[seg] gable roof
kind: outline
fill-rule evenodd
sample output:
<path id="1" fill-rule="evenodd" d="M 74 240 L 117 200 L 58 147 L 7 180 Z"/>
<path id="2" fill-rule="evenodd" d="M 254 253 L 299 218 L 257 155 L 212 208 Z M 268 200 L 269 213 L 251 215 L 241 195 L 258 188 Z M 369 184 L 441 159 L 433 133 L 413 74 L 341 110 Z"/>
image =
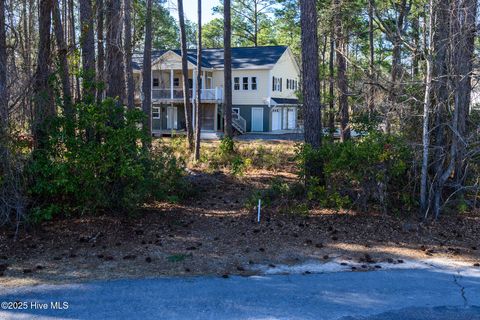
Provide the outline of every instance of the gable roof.
<path id="1" fill-rule="evenodd" d="M 272 68 L 287 49 L 287 46 L 265 46 L 261 47 L 238 47 L 232 48 L 232 69 L 242 69 L 246 68 L 251 69 L 264 69 Z M 211 49 L 205 48 L 207 49 L 202 49 L 202 68 L 219 69 L 224 69 L 224 52 L 223 48 Z M 181 50 L 178 49 L 174 50 L 158 50 L 152 51 L 152 60 L 155 61 L 167 52 L 171 51 L 180 56 L 181 56 Z M 134 69 L 141 69 L 143 57 L 143 53 L 138 52 L 134 54 L 132 64 Z M 197 54 L 196 49 L 189 49 L 187 52 L 187 57 L 188 61 L 197 66 Z"/>

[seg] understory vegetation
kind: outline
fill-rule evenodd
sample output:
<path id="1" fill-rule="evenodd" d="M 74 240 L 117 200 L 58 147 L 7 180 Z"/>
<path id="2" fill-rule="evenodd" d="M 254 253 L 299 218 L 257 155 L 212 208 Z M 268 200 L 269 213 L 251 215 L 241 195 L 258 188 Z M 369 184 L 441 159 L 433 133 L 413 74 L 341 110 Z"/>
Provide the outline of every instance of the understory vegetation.
<path id="1" fill-rule="evenodd" d="M 149 144 L 151 139 L 147 133 L 143 131 L 139 125 L 144 120 L 144 114 L 138 110 L 128 110 L 118 106 L 115 100 L 108 99 L 98 104 L 79 103 L 74 106 L 77 117 L 73 120 L 61 115 L 48 119 L 48 134 L 42 142 L 42 147 L 30 153 L 29 149 L 25 147 L 24 191 L 28 198 L 28 203 L 25 209 L 29 211 L 28 220 L 33 223 L 51 219 L 56 215 L 71 216 L 82 214 L 97 214 L 102 212 L 116 214 L 131 213 L 148 201 L 160 200 L 177 201 L 188 193 L 188 187 L 184 178 L 183 163 L 173 155 L 173 151 L 168 147 L 159 145 L 152 149 L 146 148 L 141 144 Z"/>

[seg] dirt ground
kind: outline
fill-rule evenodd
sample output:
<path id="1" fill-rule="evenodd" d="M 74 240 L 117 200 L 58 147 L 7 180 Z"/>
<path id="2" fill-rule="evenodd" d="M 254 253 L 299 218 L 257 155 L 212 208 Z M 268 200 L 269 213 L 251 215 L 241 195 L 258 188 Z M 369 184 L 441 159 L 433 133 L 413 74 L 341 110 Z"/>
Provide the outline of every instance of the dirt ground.
<path id="1" fill-rule="evenodd" d="M 74 282 L 95 279 L 106 279 L 136 277 L 154 277 L 168 275 L 197 275 L 202 274 L 224 276 L 231 274 L 250 275 L 255 273 L 250 267 L 257 264 L 265 264 L 274 267 L 278 264 L 294 264 L 309 260 L 325 262 L 340 258 L 365 264 L 364 269 L 374 268 L 378 262 L 400 263 L 405 259 L 441 258 L 480 268 L 480 214 L 445 216 L 437 223 L 421 226 L 404 218 L 351 212 L 334 212 L 327 210 L 311 210 L 308 216 L 281 214 L 281 208 L 272 206 L 262 210 L 262 222 L 256 223 L 256 210 L 246 208 L 245 203 L 254 190 L 266 188 L 272 177 L 295 180 L 291 167 L 287 171 L 251 169 L 242 178 L 234 178 L 225 172 L 207 173 L 200 172 L 195 180 L 197 195 L 180 204 L 155 203 L 148 206 L 134 217 L 91 216 L 47 222 L 28 230 L 21 230 L 17 241 L 13 241 L 14 233 L 11 229 L 0 229 L 0 286 L 14 286 L 28 284 Z"/>

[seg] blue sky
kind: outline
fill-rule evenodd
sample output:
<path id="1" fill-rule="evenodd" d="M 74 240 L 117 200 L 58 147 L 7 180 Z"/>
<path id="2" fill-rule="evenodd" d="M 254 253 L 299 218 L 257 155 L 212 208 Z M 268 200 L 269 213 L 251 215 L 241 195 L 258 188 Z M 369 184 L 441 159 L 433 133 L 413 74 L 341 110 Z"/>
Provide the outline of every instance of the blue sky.
<path id="1" fill-rule="evenodd" d="M 202 0 L 202 25 L 212 20 L 215 16 L 212 15 L 212 7 L 219 5 L 219 0 Z M 190 20 L 197 21 L 197 0 L 183 0 L 184 9 L 186 18 Z M 168 0 L 166 5 L 170 10 L 173 17 L 178 18 L 177 7 L 177 0 Z"/>

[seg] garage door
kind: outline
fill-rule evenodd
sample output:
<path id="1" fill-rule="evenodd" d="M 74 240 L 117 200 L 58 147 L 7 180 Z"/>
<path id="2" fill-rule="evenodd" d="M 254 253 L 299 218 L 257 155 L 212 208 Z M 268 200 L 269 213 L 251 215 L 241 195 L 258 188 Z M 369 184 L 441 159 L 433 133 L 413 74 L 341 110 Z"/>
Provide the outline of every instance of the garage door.
<path id="1" fill-rule="evenodd" d="M 263 108 L 252 108 L 252 126 L 251 131 L 256 132 L 262 132 L 263 130 Z"/>
<path id="2" fill-rule="evenodd" d="M 288 111 L 288 129 L 295 129 L 296 127 L 296 113 L 294 108 L 289 108 Z"/>

